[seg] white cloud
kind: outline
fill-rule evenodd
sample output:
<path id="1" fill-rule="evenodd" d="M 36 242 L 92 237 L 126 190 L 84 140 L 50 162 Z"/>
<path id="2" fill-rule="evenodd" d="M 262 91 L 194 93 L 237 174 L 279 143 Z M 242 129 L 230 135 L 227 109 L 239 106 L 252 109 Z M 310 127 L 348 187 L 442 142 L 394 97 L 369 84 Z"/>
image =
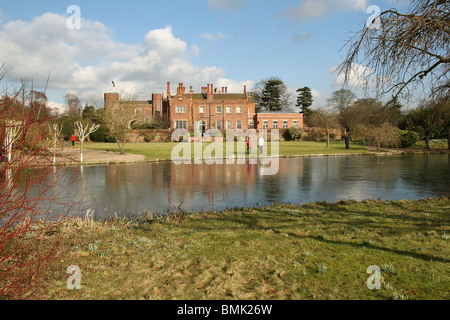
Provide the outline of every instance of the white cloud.
<path id="1" fill-rule="evenodd" d="M 54 102 L 52 101 L 48 101 L 47 106 L 52 109 L 58 114 L 62 114 L 67 111 L 67 108 L 63 104 Z"/>
<path id="2" fill-rule="evenodd" d="M 313 98 L 313 103 L 312 107 L 320 107 L 325 105 L 327 99 L 326 95 L 322 93 L 317 90 L 313 89 L 311 89 L 311 91 Z"/>
<path id="3" fill-rule="evenodd" d="M 198 91 L 208 83 L 215 83 L 224 78 L 225 70 L 216 66 L 204 67 L 195 66 L 190 61 L 191 56 L 197 56 L 202 52 L 196 44 L 189 45 L 175 36 L 171 26 L 148 31 L 141 44 L 129 44 L 118 42 L 113 39 L 112 32 L 108 27 L 96 21 L 82 20 L 80 30 L 69 30 L 66 26 L 66 16 L 50 13 L 46 13 L 29 21 L 11 21 L 0 27 L 0 51 L 6 65 L 8 79 L 19 79 L 23 77 L 33 77 L 35 87 L 42 90 L 45 86 L 49 72 L 51 73 L 48 89 L 62 91 L 61 98 L 68 90 L 78 95 L 80 99 L 88 101 L 94 95 L 113 90 L 111 79 L 115 82 L 117 91 L 132 91 L 147 100 L 152 92 L 165 92 L 167 80 L 173 83 L 182 82 L 194 86 Z M 220 39 L 226 36 L 218 32 L 214 37 Z"/>
<path id="4" fill-rule="evenodd" d="M 369 86 L 374 87 L 376 83 L 376 79 L 373 75 L 373 69 L 363 65 L 355 63 L 352 67 L 349 76 L 348 74 L 348 79 L 345 79 L 345 76 L 343 72 L 339 72 L 338 66 L 334 66 L 329 69 L 330 74 L 334 74 L 335 76 L 333 86 L 341 86 L 345 85 L 353 87 L 361 87 L 364 81 L 369 81 Z"/>
<path id="5" fill-rule="evenodd" d="M 207 41 L 212 42 L 224 39 L 228 37 L 229 36 L 221 33 L 213 34 L 209 33 L 207 34 L 201 34 L 200 37 L 206 39 Z"/>
<path id="6" fill-rule="evenodd" d="M 248 0 L 208 0 L 208 6 L 211 8 L 218 10 L 225 11 L 229 11 L 234 10 L 242 6 Z"/>
<path id="7" fill-rule="evenodd" d="M 292 39 L 293 41 L 297 43 L 301 43 L 307 41 L 312 37 L 313 33 L 311 30 L 310 32 L 309 32 L 305 34 L 299 34 L 296 32 L 293 34 Z"/>
<path id="8" fill-rule="evenodd" d="M 333 12 L 360 11 L 365 11 L 367 7 L 367 0 L 336 0 L 332 1 L 326 0 L 307 0 L 303 1 L 295 7 L 282 13 L 282 16 L 294 21 L 303 22 L 310 19 L 318 17 L 322 18 L 328 15 Z"/>
<path id="9" fill-rule="evenodd" d="M 0 24 L 4 22 L 3 21 L 6 19 L 6 15 L 2 9 L 0 7 Z"/>
<path id="10" fill-rule="evenodd" d="M 198 46 L 194 44 L 195 45 L 191 45 L 191 50 L 193 54 L 197 57 L 200 55 L 201 51 L 201 50 Z"/>
<path id="11" fill-rule="evenodd" d="M 224 78 L 220 78 L 217 83 L 216 85 L 219 91 L 223 87 L 227 87 L 227 92 L 230 93 L 242 93 L 244 90 L 244 84 L 247 88 L 247 91 L 250 92 L 256 83 L 256 82 L 251 80 L 245 81 L 237 82 Z"/>

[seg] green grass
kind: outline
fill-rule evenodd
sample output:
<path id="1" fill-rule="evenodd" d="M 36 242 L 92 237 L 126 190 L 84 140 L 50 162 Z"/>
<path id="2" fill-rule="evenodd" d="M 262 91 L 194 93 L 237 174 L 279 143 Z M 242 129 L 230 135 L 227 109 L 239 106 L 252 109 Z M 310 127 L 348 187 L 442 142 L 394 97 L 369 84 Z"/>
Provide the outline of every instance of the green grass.
<path id="1" fill-rule="evenodd" d="M 325 203 L 312 203 L 298 206 L 283 204 L 257 208 L 234 209 L 221 212 L 199 212 L 186 215 L 181 214 L 160 220 L 142 219 L 138 221 L 122 220 L 74 225 L 65 228 L 62 246 L 70 252 L 55 265 L 51 277 L 55 279 L 46 298 L 51 299 L 329 299 L 450 299 L 450 281 L 448 270 L 450 259 L 450 198 L 414 201 L 381 202 L 376 201 Z M 65 271 L 70 264 L 81 267 L 81 290 L 69 290 L 66 286 L 68 276 Z M 366 271 L 370 265 L 380 266 L 382 279 L 380 290 L 370 290 L 365 283 L 370 276 Z"/>
<path id="2" fill-rule="evenodd" d="M 279 152 L 280 156 L 308 155 L 321 154 L 336 154 L 367 153 L 368 149 L 360 144 L 352 144 L 349 150 L 345 149 L 345 144 L 342 142 L 331 142 L 329 148 L 326 148 L 326 144 L 323 142 L 318 142 L 301 141 L 297 142 L 279 142 Z M 125 146 L 125 153 L 138 154 L 144 155 L 148 161 L 157 159 L 164 160 L 170 160 L 172 149 L 179 144 L 177 143 L 127 143 Z M 118 152 L 119 150 L 117 144 L 113 143 L 85 143 L 85 148 Z M 191 145 L 191 155 L 194 156 L 194 142 Z M 202 143 L 203 151 L 211 143 Z M 271 155 L 271 144 L 268 142 L 268 154 Z M 224 142 L 223 155 L 226 155 L 226 145 Z M 256 142 L 253 148 L 256 152 Z M 236 142 L 234 148 L 236 155 Z M 213 151 L 212 156 L 216 155 Z"/>

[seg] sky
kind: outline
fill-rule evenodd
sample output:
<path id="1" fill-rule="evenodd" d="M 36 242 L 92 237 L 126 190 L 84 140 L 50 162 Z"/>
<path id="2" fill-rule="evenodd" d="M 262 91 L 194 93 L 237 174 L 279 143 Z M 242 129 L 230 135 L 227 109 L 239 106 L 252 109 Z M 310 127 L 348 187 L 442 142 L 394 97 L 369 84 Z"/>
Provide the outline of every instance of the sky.
<path id="1" fill-rule="evenodd" d="M 313 108 L 324 105 L 333 92 L 342 88 L 342 77 L 336 74 L 336 67 L 344 60 L 346 53 L 345 45 L 352 33 L 363 28 L 367 19 L 375 12 L 368 10 L 369 6 L 378 6 L 381 11 L 393 8 L 405 10 L 409 4 L 404 0 L 168 0 L 147 1 L 139 0 L 80 1 L 72 0 L 8 1 L 2 0 L 0 4 L 0 65 L 4 63 L 3 69 L 4 77 L 0 85 L 1 90 L 15 87 L 21 78 L 32 78 L 34 90 L 46 91 L 51 106 L 60 110 L 64 107 L 64 94 L 75 93 L 85 104 L 101 100 L 104 92 L 122 92 L 133 93 L 140 99 L 151 99 L 151 93 L 166 93 L 167 82 L 171 82 L 172 93 L 180 82 L 198 92 L 210 82 L 217 88 L 228 87 L 228 92 L 242 92 L 245 84 L 250 91 L 256 82 L 271 77 L 278 77 L 289 87 L 295 105 L 296 89 L 307 86 L 312 89 L 314 101 Z M 362 93 L 355 88 L 358 97 L 362 98 Z"/>

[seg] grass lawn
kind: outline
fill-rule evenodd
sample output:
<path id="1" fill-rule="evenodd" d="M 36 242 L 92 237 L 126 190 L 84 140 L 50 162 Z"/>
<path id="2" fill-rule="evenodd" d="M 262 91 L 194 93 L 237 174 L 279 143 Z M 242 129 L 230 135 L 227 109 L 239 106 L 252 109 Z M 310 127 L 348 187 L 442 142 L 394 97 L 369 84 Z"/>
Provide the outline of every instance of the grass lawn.
<path id="1" fill-rule="evenodd" d="M 346 150 L 344 142 L 331 142 L 329 148 L 326 148 L 326 144 L 322 142 L 298 141 L 300 142 L 279 142 L 279 155 L 284 156 L 319 154 L 354 153 L 367 153 L 368 149 L 360 144 L 351 144 L 350 149 Z M 179 143 L 127 143 L 125 146 L 125 153 L 138 154 L 144 155 L 148 161 L 157 159 L 166 160 L 170 160 L 172 149 Z M 119 150 L 116 143 L 85 143 L 85 148 L 118 152 Z M 212 143 L 202 143 L 203 150 Z M 191 143 L 191 154 L 194 155 L 194 143 Z M 268 142 L 268 154 L 271 155 L 271 144 Z M 224 142 L 223 155 L 226 155 L 226 144 Z M 256 142 L 253 148 L 256 152 Z M 236 142 L 234 148 L 236 155 Z"/>
<path id="2" fill-rule="evenodd" d="M 57 261 L 49 277 L 55 280 L 45 298 L 54 299 L 288 299 L 450 299 L 450 279 L 448 271 L 450 259 L 450 198 L 413 201 L 382 202 L 375 201 L 304 204 L 300 206 L 283 204 L 257 208 L 234 209 L 221 212 L 200 212 L 187 215 L 178 214 L 163 220 L 142 219 L 138 221 L 122 220 L 104 222 L 76 221 L 69 223 L 63 230 L 64 237 L 61 246 L 69 251 L 62 259 Z M 67 268 L 70 264 L 81 267 L 81 290 L 67 290 Z M 368 278 L 367 267 L 375 265 L 381 269 L 381 288 L 370 290 L 366 284 Z"/>

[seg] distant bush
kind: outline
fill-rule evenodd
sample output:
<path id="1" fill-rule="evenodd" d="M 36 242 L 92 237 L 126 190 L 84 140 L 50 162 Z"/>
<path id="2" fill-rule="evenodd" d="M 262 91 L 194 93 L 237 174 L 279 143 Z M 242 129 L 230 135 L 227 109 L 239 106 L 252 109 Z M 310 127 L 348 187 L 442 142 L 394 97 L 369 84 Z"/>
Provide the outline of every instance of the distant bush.
<path id="1" fill-rule="evenodd" d="M 288 129 L 288 132 L 291 140 L 300 140 L 302 138 L 304 133 L 302 128 L 296 128 L 292 127 Z"/>
<path id="2" fill-rule="evenodd" d="M 309 140 L 318 142 L 323 141 L 327 140 L 326 139 L 324 130 L 320 128 L 313 128 L 309 133 Z"/>
<path id="3" fill-rule="evenodd" d="M 403 130 L 401 131 L 400 132 L 400 137 L 401 143 L 403 147 L 411 147 L 415 145 L 419 140 L 420 138 L 419 133 L 412 131 Z"/>
<path id="4" fill-rule="evenodd" d="M 154 140 L 155 139 L 155 135 L 153 134 L 146 134 L 144 138 L 145 143 L 146 142 L 150 142 Z"/>
<path id="5" fill-rule="evenodd" d="M 338 134 L 334 132 L 331 132 L 330 134 L 329 132 L 329 136 L 330 140 L 337 140 L 338 136 Z"/>

